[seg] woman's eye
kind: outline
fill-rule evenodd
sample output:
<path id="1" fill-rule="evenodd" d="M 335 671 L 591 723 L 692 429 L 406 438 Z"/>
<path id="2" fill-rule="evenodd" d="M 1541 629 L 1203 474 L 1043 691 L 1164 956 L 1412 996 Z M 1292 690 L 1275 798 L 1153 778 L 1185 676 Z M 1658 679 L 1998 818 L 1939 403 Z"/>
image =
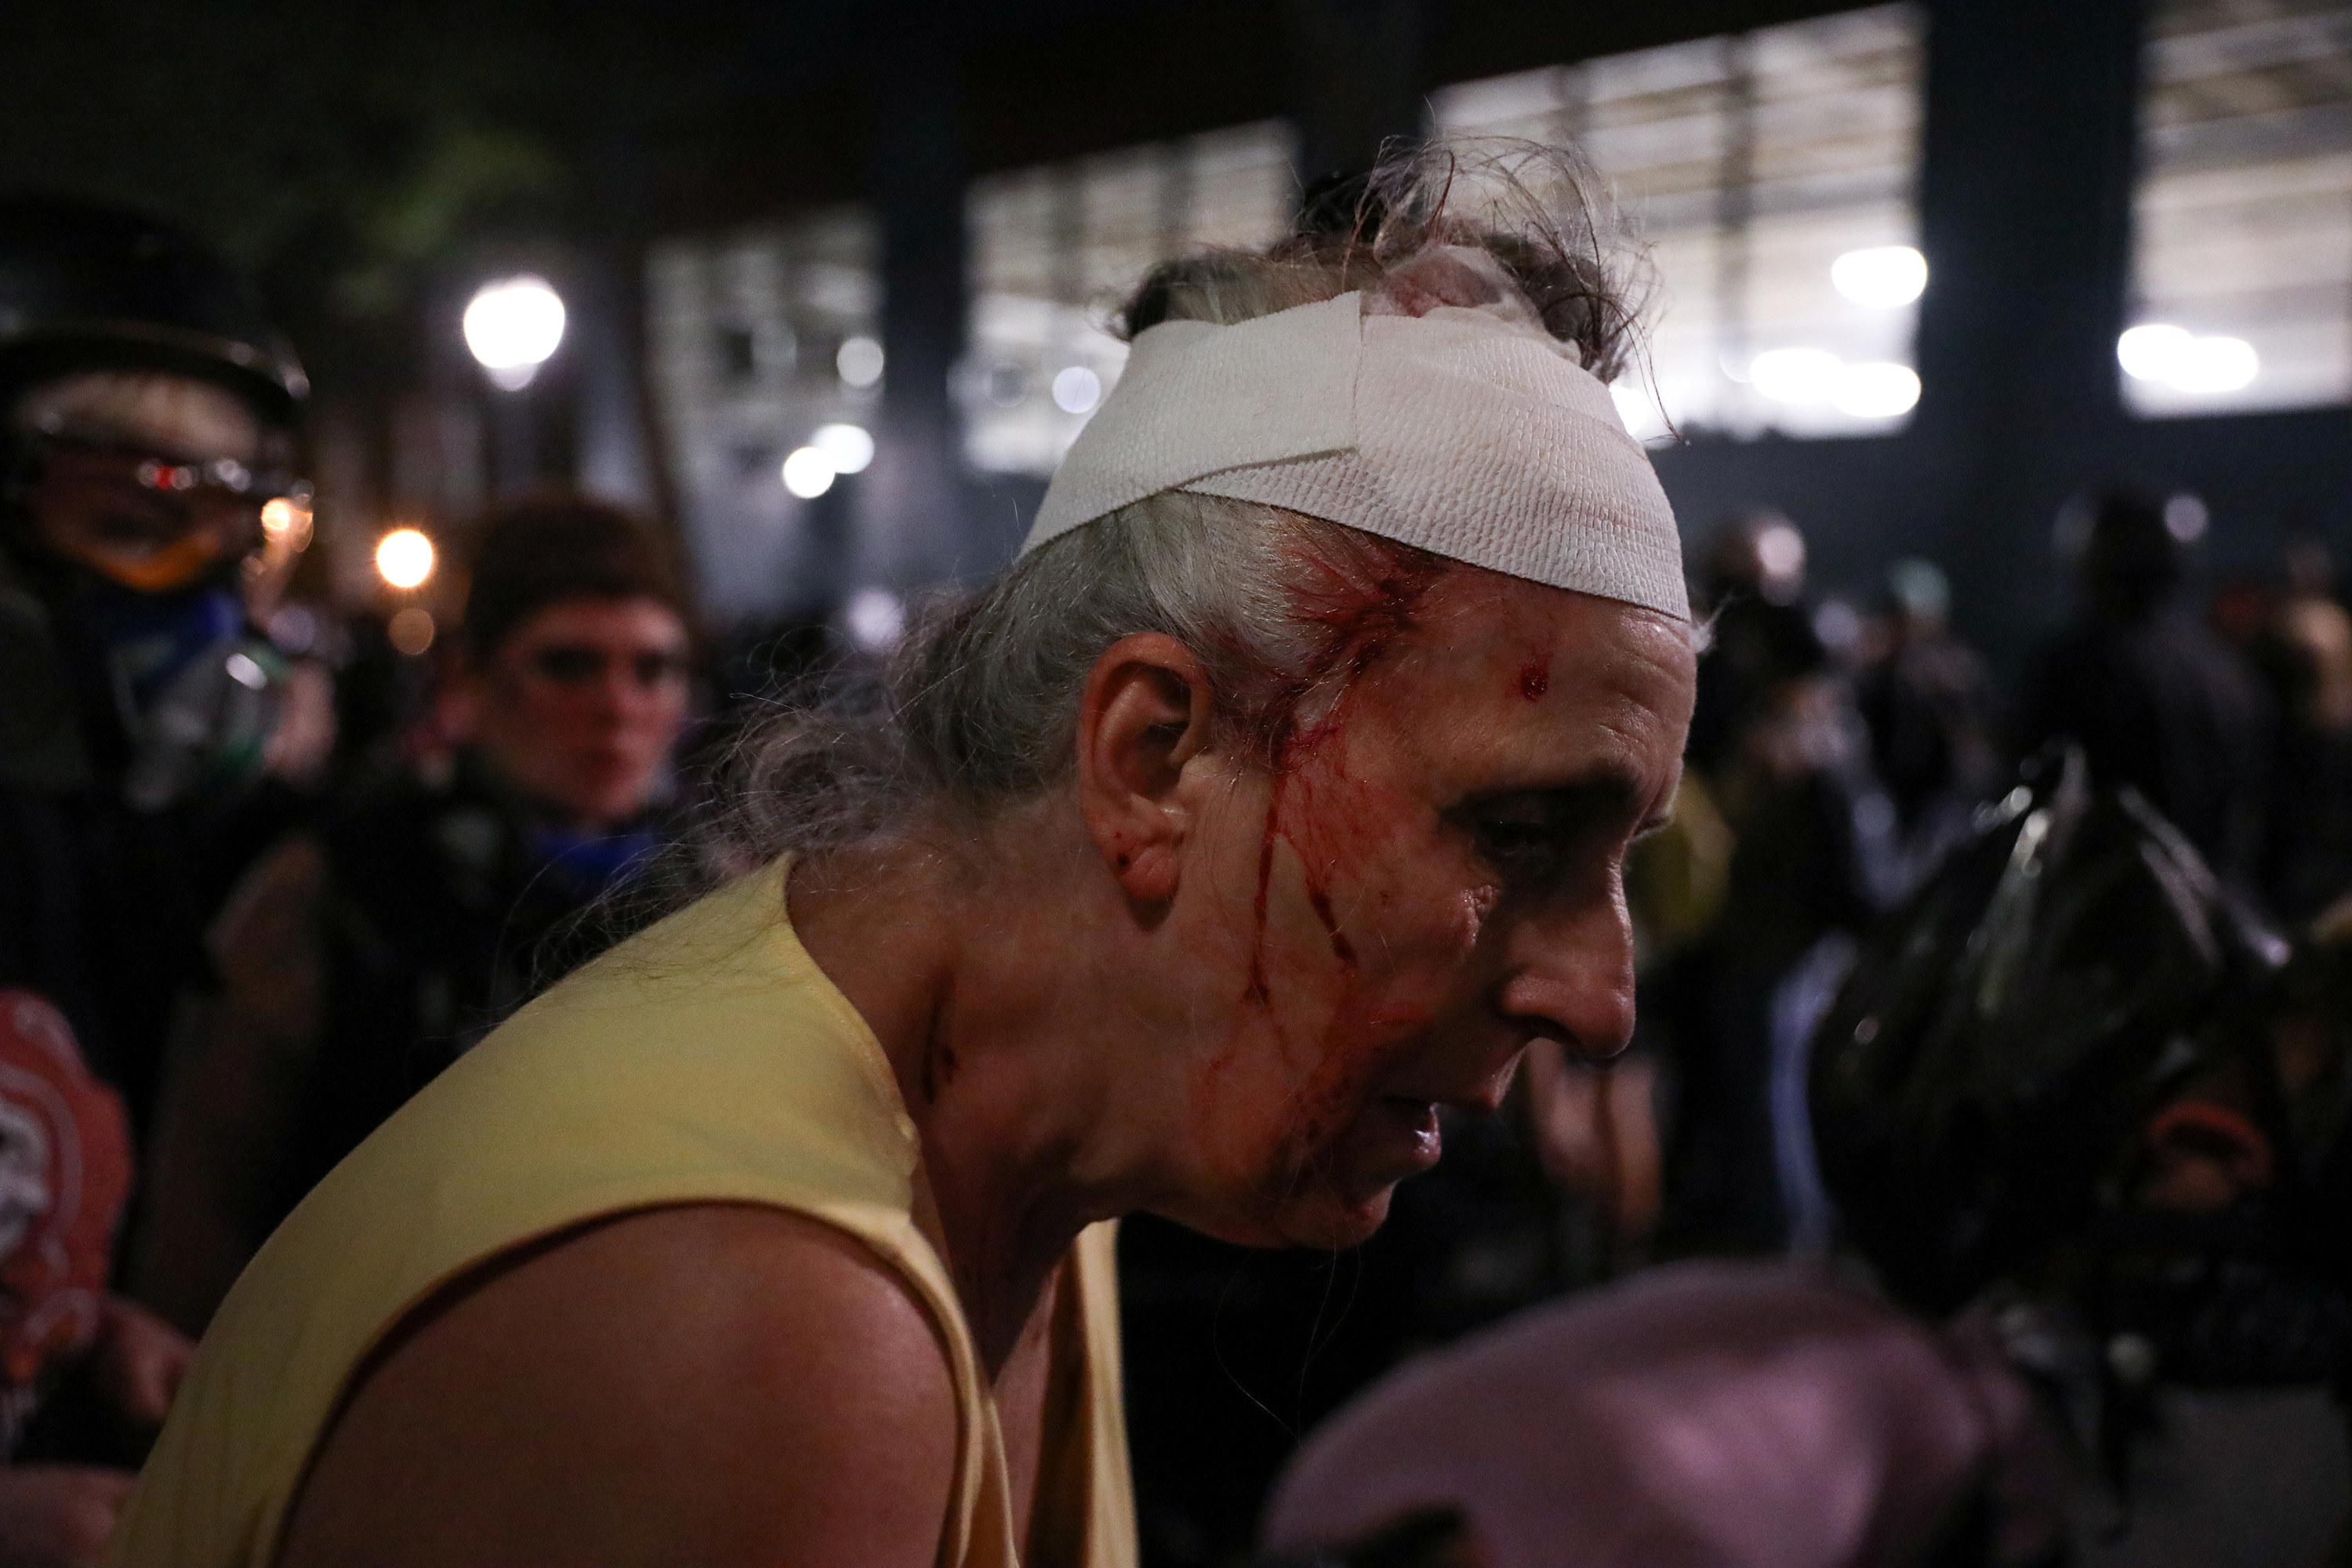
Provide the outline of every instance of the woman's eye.
<path id="1" fill-rule="evenodd" d="M 1559 847 L 1556 825 L 1542 819 L 1507 818 L 1489 818 L 1479 824 L 1479 836 L 1486 851 L 1507 860 L 1521 860 L 1550 855 Z"/>

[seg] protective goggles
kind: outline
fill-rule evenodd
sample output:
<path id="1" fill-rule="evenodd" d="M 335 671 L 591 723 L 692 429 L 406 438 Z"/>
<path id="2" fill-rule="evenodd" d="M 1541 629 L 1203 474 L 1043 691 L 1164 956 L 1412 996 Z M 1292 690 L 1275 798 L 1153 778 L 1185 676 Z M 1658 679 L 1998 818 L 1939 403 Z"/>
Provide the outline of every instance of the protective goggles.
<path id="1" fill-rule="evenodd" d="M 33 444 L 37 459 L 28 493 L 35 504 L 37 524 L 49 546 L 136 592 L 167 592 L 190 584 L 226 561 L 245 556 L 262 545 L 269 534 L 268 510 L 294 509 L 308 521 L 309 489 L 283 467 L 257 468 L 234 458 L 185 458 L 63 436 L 40 436 Z"/>
<path id="2" fill-rule="evenodd" d="M 44 436 L 35 438 L 47 466 L 62 466 L 69 477 L 112 481 L 160 495 L 180 495 L 201 500 L 258 504 L 270 499 L 295 492 L 300 483 L 290 468 L 278 465 L 254 468 L 234 458 L 183 459 L 67 436 Z"/>

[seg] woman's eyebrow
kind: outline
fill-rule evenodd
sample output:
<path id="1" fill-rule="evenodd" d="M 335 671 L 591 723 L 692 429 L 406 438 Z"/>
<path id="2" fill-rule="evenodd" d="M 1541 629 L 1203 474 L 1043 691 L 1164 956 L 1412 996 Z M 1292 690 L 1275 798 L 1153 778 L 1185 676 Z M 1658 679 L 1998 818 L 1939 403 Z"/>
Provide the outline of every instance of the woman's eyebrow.
<path id="1" fill-rule="evenodd" d="M 1647 793 L 1642 782 L 1626 770 L 1604 763 L 1580 775 L 1552 783 L 1495 790 L 1471 797 L 1465 805 L 1473 810 L 1513 804 L 1535 805 L 1549 818 L 1582 819 L 1633 814 Z"/>

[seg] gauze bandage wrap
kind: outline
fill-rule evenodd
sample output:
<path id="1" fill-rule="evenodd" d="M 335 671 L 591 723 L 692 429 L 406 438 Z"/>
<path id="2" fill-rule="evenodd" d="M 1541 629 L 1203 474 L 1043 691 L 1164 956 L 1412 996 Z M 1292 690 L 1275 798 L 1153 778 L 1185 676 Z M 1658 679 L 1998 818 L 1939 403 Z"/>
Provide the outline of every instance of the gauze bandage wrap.
<path id="1" fill-rule="evenodd" d="M 1689 617 L 1678 534 L 1664 492 L 1643 449 L 1626 433 L 1607 388 L 1578 363 L 1576 349 L 1545 333 L 1523 297 L 1507 286 L 1478 305 L 1437 304 L 1416 315 L 1379 313 L 1388 301 L 1356 292 L 1229 326 L 1168 321 L 1139 334 L 1119 384 L 1078 438 L 1054 480 L 1024 546 L 1026 551 L 1153 494 L 1178 489 L 1275 505 L 1522 578 Z"/>

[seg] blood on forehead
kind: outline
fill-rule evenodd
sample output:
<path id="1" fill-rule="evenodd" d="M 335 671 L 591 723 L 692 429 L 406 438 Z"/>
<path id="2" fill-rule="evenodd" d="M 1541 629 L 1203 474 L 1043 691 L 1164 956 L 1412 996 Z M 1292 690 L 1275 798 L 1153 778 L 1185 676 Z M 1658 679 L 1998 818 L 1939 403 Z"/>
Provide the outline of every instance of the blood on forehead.
<path id="1" fill-rule="evenodd" d="M 1349 689 L 1413 626 L 1416 606 L 1455 563 L 1424 550 L 1352 531 L 1333 530 L 1339 537 L 1300 539 L 1286 551 L 1290 571 L 1284 591 L 1293 615 L 1308 634 L 1308 648 L 1298 668 L 1279 680 L 1257 713 L 1255 727 L 1267 761 L 1280 775 L 1301 752 L 1325 743 L 1336 729 Z M 1310 704 L 1320 710 L 1314 719 L 1306 716 Z"/>

